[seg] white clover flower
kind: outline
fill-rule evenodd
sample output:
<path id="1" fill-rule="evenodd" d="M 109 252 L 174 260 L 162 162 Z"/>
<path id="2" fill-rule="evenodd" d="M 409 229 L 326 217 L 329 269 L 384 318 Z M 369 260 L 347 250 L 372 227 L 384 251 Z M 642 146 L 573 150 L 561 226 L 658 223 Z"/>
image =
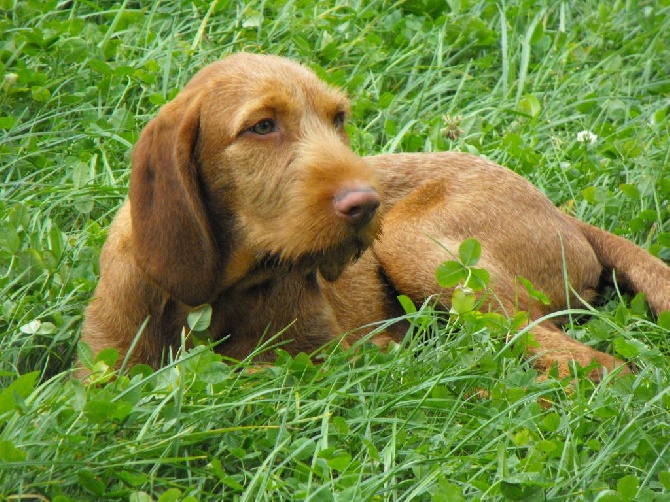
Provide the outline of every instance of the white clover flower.
<path id="1" fill-rule="evenodd" d="M 598 138 L 598 136 L 593 133 L 592 132 L 587 130 L 584 130 L 577 133 L 577 140 L 578 142 L 587 143 L 591 145 L 595 144 Z"/>
<path id="2" fill-rule="evenodd" d="M 8 87 L 12 87 L 13 86 L 17 83 L 18 79 L 18 74 L 14 73 L 8 73 L 6 74 L 5 74 L 3 82 L 4 86 Z"/>

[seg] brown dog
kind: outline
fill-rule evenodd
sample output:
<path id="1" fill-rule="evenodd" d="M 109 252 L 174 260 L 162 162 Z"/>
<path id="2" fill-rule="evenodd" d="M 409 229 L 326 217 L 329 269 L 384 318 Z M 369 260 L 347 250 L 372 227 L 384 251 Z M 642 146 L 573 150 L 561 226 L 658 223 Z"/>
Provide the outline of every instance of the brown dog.
<path id="1" fill-rule="evenodd" d="M 194 306 L 208 302 L 214 308 L 210 332 L 223 341 L 217 348 L 224 354 L 240 359 L 252 352 L 263 336 L 290 327 L 280 336 L 289 352 L 310 351 L 351 330 L 401 314 L 396 297 L 400 292 L 419 304 L 433 294 L 448 307 L 452 291 L 438 287 L 434 272 L 466 238 L 473 237 L 482 242 L 482 265 L 492 276 L 485 308 L 511 313 L 523 308 L 534 321 L 545 314 L 593 299 L 603 271 L 615 269 L 617 280 L 644 294 L 655 312 L 670 309 L 670 268 L 628 241 L 566 216 L 522 177 L 487 160 L 460 153 L 400 154 L 360 158 L 350 150 L 343 124 L 349 105 L 344 95 L 321 82 L 308 69 L 280 57 L 237 54 L 204 68 L 145 128 L 133 153 L 129 198 L 117 215 L 101 257 L 101 279 L 87 312 L 82 339 L 96 352 L 112 346 L 125 358 L 142 322 L 149 319 L 128 361 L 159 367 L 169 349 L 178 349 L 187 313 Z M 538 345 L 531 349 L 541 370 L 557 362 L 561 376 L 567 374 L 570 358 L 585 366 L 595 360 L 610 371 L 622 362 L 567 337 L 556 325 L 546 319 L 531 330 Z M 552 301 L 548 307 L 529 299 L 523 287 L 517 287 L 517 276 L 523 276 Z M 377 338 L 379 343 L 403 338 L 406 327 L 400 323 Z M 566 298 L 565 276 L 576 295 Z M 361 330 L 347 336 L 349 341 L 367 333 Z"/>

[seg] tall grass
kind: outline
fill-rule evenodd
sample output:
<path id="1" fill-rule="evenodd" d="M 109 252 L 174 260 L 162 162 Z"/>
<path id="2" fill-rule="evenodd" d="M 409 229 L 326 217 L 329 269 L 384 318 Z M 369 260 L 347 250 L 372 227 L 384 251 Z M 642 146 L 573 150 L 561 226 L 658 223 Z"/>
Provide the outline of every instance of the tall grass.
<path id="1" fill-rule="evenodd" d="M 670 496 L 670 353 L 668 316 L 651 317 L 642 298 L 624 298 L 615 290 L 595 313 L 573 315 L 572 336 L 635 362 L 637 374 L 591 384 L 577 367 L 573 383 L 550 378 L 540 382 L 518 345 L 506 344 L 504 333 L 468 319 L 454 320 L 425 306 L 412 316 L 412 334 L 386 354 L 364 344 L 355 355 L 334 349 L 292 358 L 278 348 L 277 364 L 259 369 L 247 362 L 224 361 L 205 347 L 177 355 L 169 366 L 155 373 L 140 368 L 111 382 L 85 386 L 69 376 L 84 307 L 97 282 L 97 258 L 113 214 L 127 193 L 129 152 L 143 125 L 202 65 L 239 50 L 280 54 L 301 60 L 328 81 L 345 89 L 353 99 L 352 146 L 359 152 L 462 150 L 487 156 L 527 176 L 564 210 L 633 240 L 666 260 L 670 259 L 669 208 L 670 7 L 667 1 L 628 2 L 432 1 L 306 2 L 302 1 L 74 2 L 1 0 L 0 5 L 0 302 L 0 498 L 10 500 L 376 500 L 667 500 Z M 577 138 L 585 129 L 598 137 L 592 144 Z"/>

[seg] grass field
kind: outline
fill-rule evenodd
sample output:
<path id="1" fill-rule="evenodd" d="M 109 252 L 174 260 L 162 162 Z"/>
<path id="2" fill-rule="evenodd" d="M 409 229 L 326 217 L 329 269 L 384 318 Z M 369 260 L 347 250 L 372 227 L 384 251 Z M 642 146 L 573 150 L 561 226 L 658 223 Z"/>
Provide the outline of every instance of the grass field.
<path id="1" fill-rule="evenodd" d="M 469 317 L 454 320 L 425 306 L 413 316 L 411 337 L 385 354 L 364 345 L 355 357 L 336 349 L 293 358 L 278 349 L 277 364 L 259 371 L 244 371 L 251 363 L 225 361 L 202 346 L 183 355 L 155 374 L 140 368 L 106 384 L 85 386 L 69 376 L 84 309 L 97 280 L 99 252 L 113 214 L 127 194 L 130 151 L 143 125 L 205 64 L 237 50 L 274 53 L 301 60 L 328 81 L 345 89 L 353 100 L 353 119 L 348 126 L 354 149 L 360 153 L 459 150 L 487 156 L 526 176 L 567 212 L 628 238 L 670 262 L 670 1 L 508 1 L 438 0 L 318 2 L 300 0 L 109 2 L 38 0 L 0 0 L 0 500 L 241 500 L 426 500 L 438 502 L 470 500 L 670 501 L 670 315 L 651 316 L 643 298 L 612 293 L 593 313 L 573 312 L 567 329 L 575 338 L 634 362 L 638 373 L 591 384 L 577 367 L 573 383 L 552 378 L 540 382 L 518 345 Z"/>

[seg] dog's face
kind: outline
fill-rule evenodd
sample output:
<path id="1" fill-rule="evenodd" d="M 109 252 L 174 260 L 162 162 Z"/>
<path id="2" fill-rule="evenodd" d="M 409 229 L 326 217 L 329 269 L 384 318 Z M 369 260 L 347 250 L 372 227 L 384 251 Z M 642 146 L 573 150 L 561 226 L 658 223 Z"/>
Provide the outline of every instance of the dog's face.
<path id="1" fill-rule="evenodd" d="M 350 150 L 343 125 L 350 107 L 344 94 L 325 85 L 308 69 L 279 57 L 237 54 L 204 68 L 146 127 L 134 151 L 130 195 L 133 224 L 133 250 L 139 264 L 151 278 L 177 298 L 191 304 L 207 301 L 216 290 L 230 287 L 259 269 L 265 277 L 291 267 L 307 274 L 319 270 L 326 279 L 335 280 L 346 266 L 370 245 L 379 232 L 379 196 L 371 168 Z"/>

